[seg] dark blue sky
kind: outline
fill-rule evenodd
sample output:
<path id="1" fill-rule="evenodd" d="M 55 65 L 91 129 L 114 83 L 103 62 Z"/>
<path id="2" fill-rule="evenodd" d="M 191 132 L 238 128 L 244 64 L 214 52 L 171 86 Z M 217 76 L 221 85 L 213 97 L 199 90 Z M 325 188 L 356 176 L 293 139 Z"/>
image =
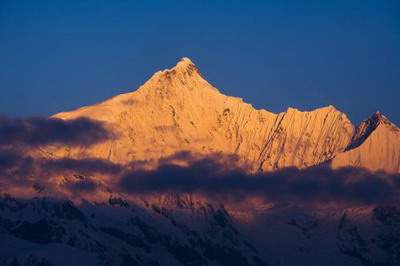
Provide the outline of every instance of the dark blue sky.
<path id="1" fill-rule="evenodd" d="M 400 110 L 398 103 L 400 96 L 400 1 L 370 0 L 324 1 L 111 1 L 12 1 L 0 0 L 0 113 L 15 116 L 47 115 L 100 101 L 116 94 L 134 90 L 155 71 L 174 65 L 180 57 L 187 56 L 193 60 L 207 79 L 224 93 L 240 97 L 257 107 L 279 112 L 291 106 L 306 110 L 325 105 L 332 104 L 346 113 L 356 123 L 378 109 L 396 123 L 400 125 Z"/>

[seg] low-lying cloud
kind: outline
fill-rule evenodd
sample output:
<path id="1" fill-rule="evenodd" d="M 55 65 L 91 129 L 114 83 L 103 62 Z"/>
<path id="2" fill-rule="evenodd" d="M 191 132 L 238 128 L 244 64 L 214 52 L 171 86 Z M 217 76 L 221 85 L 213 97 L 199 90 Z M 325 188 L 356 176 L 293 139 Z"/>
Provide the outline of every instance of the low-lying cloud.
<path id="1" fill-rule="evenodd" d="M 120 169 L 118 165 L 106 160 L 90 158 L 80 159 L 73 159 L 67 158 L 57 159 L 35 158 L 30 156 L 30 151 L 47 145 L 59 145 L 69 147 L 87 147 L 107 140 L 116 137 L 113 133 L 109 131 L 102 122 L 93 120 L 86 118 L 81 118 L 69 120 L 64 120 L 56 118 L 44 118 L 40 117 L 30 118 L 11 118 L 4 116 L 0 116 L 0 186 L 10 186 L 8 187 L 27 186 L 44 184 L 48 187 L 53 185 L 49 183 L 53 176 L 64 174 L 68 172 L 77 171 L 86 175 L 105 174 L 116 174 Z M 74 187 L 74 189 L 84 189 L 88 190 L 94 186 L 84 181 Z"/>
<path id="2" fill-rule="evenodd" d="M 42 145 L 57 144 L 76 146 L 89 146 L 112 137 L 102 123 L 83 118 L 69 121 L 51 118 L 13 119 L 0 117 L 0 186 L 41 186 L 57 190 L 57 185 L 52 183 L 52 177 L 79 175 L 83 178 L 72 178 L 62 187 L 75 194 L 95 193 L 102 185 L 113 191 L 134 195 L 151 195 L 163 193 L 189 193 L 200 194 L 209 198 L 241 200 L 253 196 L 261 197 L 271 202 L 289 201 L 306 203 L 327 202 L 343 202 L 367 204 L 382 203 L 399 200 L 400 176 L 376 172 L 372 173 L 364 169 L 347 168 L 335 170 L 328 167 L 315 167 L 302 170 L 290 168 L 267 173 L 251 173 L 241 164 L 236 156 L 220 154 L 202 156 L 188 152 L 181 152 L 156 161 L 134 161 L 124 165 L 117 164 L 107 160 L 95 158 L 75 159 L 71 158 L 49 159 L 28 157 L 20 147 L 36 148 Z M 98 176 L 105 182 L 99 182 Z"/>
<path id="3" fill-rule="evenodd" d="M 112 137 L 112 135 L 105 127 L 103 123 L 86 118 L 79 118 L 71 120 L 64 120 L 56 118 L 43 118 L 39 117 L 29 118 L 11 118 L 4 116 L 0 116 L 0 147 L 5 146 L 25 146 L 34 147 L 52 144 L 61 144 L 71 146 L 89 146 L 106 140 Z"/>
<path id="4" fill-rule="evenodd" d="M 227 168 L 225 160 L 212 156 L 190 161 L 187 165 L 168 163 L 162 164 L 154 170 L 134 170 L 124 174 L 117 185 L 118 189 L 126 193 L 135 193 L 139 194 L 172 192 L 177 193 L 198 193 L 213 197 L 242 199 L 248 196 L 259 196 L 271 201 L 292 201 L 311 202 L 328 201 L 366 203 L 366 204 L 381 203 L 397 199 L 399 190 L 399 176 L 382 173 L 372 173 L 364 169 L 346 168 L 335 170 L 328 167 L 317 167 L 301 170 L 293 168 L 289 168 L 267 173 L 250 173 L 236 166 L 230 157 L 228 161 L 233 163 L 232 168 Z"/>
<path id="5" fill-rule="evenodd" d="M 261 197 L 271 202 L 289 201 L 306 203 L 329 202 L 344 202 L 362 204 L 378 204 L 398 200 L 400 184 L 400 176 L 381 173 L 372 173 L 364 169 L 346 168 L 335 170 L 325 167 L 318 167 L 302 170 L 290 168 L 268 173 L 250 173 L 234 164 L 229 167 L 225 160 L 217 159 L 213 156 L 194 159 L 184 165 L 181 160 L 178 164 L 167 159 L 154 168 L 150 169 L 134 166 L 139 165 L 133 162 L 128 165 L 119 165 L 106 160 L 90 158 L 82 159 L 37 160 L 23 157 L 13 154 L 0 154 L 0 175 L 9 177 L 8 182 L 14 181 L 19 184 L 29 176 L 35 176 L 36 180 L 46 182 L 51 177 L 57 175 L 72 175 L 77 172 L 87 178 L 100 175 L 111 183 L 106 185 L 116 192 L 142 196 L 167 193 L 189 193 L 198 194 L 215 199 L 226 199 L 241 200 L 251 196 Z M 99 187 L 88 179 L 83 179 L 66 187 L 71 191 L 92 193 Z M 233 158 L 229 157 L 227 161 L 231 162 Z"/>
<path id="6" fill-rule="evenodd" d="M 47 160 L 40 160 L 39 163 L 42 168 L 54 173 L 59 173 L 69 171 L 76 171 L 83 174 L 94 175 L 92 174 L 116 175 L 122 170 L 122 166 L 114 163 L 110 161 L 101 159 L 93 158 L 76 159 L 66 158 L 61 159 Z"/>

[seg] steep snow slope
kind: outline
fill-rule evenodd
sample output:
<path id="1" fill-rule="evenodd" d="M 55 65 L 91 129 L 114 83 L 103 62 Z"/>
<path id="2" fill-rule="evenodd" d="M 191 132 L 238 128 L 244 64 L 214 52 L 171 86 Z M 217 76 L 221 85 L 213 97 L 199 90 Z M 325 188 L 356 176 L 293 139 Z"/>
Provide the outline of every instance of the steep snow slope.
<path id="1" fill-rule="evenodd" d="M 293 205 L 282 206 L 271 209 L 260 216 L 256 223 L 250 224 L 245 232 L 253 236 L 253 241 L 259 249 L 268 251 L 268 260 L 271 265 L 299 266 L 318 265 L 330 266 L 347 265 L 361 266 L 386 265 L 394 266 L 400 265 L 400 211 L 396 202 L 390 205 L 372 207 L 368 206 L 347 208 L 342 206 L 338 208 L 334 206 L 309 209 Z"/>
<path id="2" fill-rule="evenodd" d="M 289 206 L 271 209 L 258 219 L 258 223 L 246 226 L 251 228 L 239 230 L 223 207 L 217 207 L 208 203 L 191 202 L 181 198 L 165 200 L 158 202 L 144 202 L 143 206 L 129 203 L 122 198 L 112 197 L 107 201 L 74 203 L 68 200 L 39 197 L 28 200 L 13 198 L 8 195 L 0 195 L 0 265 L 125 265 L 145 265 L 149 266 L 164 265 L 222 265 L 227 266 L 264 265 L 282 265 L 286 266 L 319 265 L 333 266 L 342 265 L 383 265 L 394 266 L 400 264 L 400 210 L 396 205 L 383 207 L 318 210 L 310 210 Z M 256 236 L 258 251 L 244 238 L 243 231 Z M 262 259 L 267 258 L 268 264 Z"/>
<path id="3" fill-rule="evenodd" d="M 368 168 L 367 169 L 375 171 L 382 170 L 391 173 L 400 173 L 400 130 L 384 116 L 378 112 L 376 112 L 368 119 L 362 122 L 355 134 L 352 141 L 345 152 L 339 154 L 333 159 L 331 164 L 333 168 L 337 168 L 347 166 Z"/>
<path id="4" fill-rule="evenodd" d="M 120 198 L 110 198 L 109 201 L 92 203 L 85 201 L 79 205 L 67 200 L 52 200 L 44 197 L 27 200 L 13 198 L 8 195 L 0 195 L 0 265 L 138 265 L 148 266 L 173 265 L 216 265 L 235 266 L 266 265 L 259 257 L 256 251 L 237 230 L 228 213 L 223 209 L 204 203 L 196 203 L 190 206 L 177 205 L 172 209 L 164 205 L 151 203 L 144 206 L 132 205 Z"/>
<path id="5" fill-rule="evenodd" d="M 276 114 L 263 110 L 257 110 L 239 98 L 223 95 L 203 78 L 194 64 L 188 58 L 184 58 L 173 68 L 155 73 L 147 82 L 134 92 L 119 95 L 96 105 L 88 106 L 70 112 L 58 113 L 55 117 L 69 119 L 83 116 L 107 122 L 109 126 L 119 137 L 114 140 L 100 144 L 88 149 L 46 149 L 56 157 L 63 156 L 80 157 L 91 156 L 109 159 L 115 162 L 124 163 L 133 160 L 157 159 L 184 150 L 202 154 L 217 152 L 239 155 L 242 160 L 248 162 L 254 170 L 273 170 L 279 168 L 292 166 L 302 168 L 318 164 L 332 158 L 348 146 L 353 135 L 354 127 L 345 115 L 331 106 L 321 108 L 308 112 L 303 112 L 290 108 L 285 112 Z"/>

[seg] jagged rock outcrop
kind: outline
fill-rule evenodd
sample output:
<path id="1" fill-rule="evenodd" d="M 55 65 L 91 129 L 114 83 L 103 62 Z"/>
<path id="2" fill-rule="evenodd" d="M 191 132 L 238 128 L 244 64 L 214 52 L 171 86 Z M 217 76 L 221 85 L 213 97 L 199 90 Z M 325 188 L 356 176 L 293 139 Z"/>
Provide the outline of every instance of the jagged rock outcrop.
<path id="1" fill-rule="evenodd" d="M 340 153 L 333 159 L 331 164 L 335 168 L 349 166 L 366 168 L 374 171 L 383 170 L 390 173 L 400 173 L 400 130 L 384 116 L 378 112 L 375 112 L 372 116 L 361 123 L 356 132 L 351 142 L 344 152 Z"/>
<path id="2" fill-rule="evenodd" d="M 257 110 L 239 98 L 226 96 L 221 93 L 204 79 L 194 64 L 188 58 L 184 58 L 173 68 L 155 73 L 147 82 L 134 92 L 122 94 L 98 104 L 81 108 L 74 111 L 56 114 L 55 117 L 66 119 L 73 119 L 81 116 L 103 121 L 119 136 L 115 139 L 87 149 L 47 148 L 46 154 L 50 153 L 54 156 L 84 157 L 88 156 L 104 158 L 115 162 L 124 163 L 134 160 L 142 160 L 157 159 L 184 150 L 202 154 L 221 152 L 225 154 L 237 154 L 244 161 L 250 164 L 253 170 L 272 170 L 285 167 L 294 167 L 303 168 L 325 162 L 344 150 L 350 144 L 354 131 L 354 127 L 345 114 L 330 106 L 307 112 L 302 112 L 291 107 L 285 112 L 276 114 L 263 110 Z"/>

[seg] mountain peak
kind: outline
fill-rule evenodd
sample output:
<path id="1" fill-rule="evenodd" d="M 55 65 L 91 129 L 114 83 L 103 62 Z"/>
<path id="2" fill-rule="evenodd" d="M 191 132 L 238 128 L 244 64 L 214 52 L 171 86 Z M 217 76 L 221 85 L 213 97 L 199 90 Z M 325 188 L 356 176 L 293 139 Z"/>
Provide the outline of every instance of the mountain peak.
<path id="1" fill-rule="evenodd" d="M 349 150 L 357 147 L 361 145 L 368 137 L 374 131 L 381 125 L 385 125 L 390 127 L 391 128 L 397 128 L 394 124 L 389 121 L 390 120 L 380 113 L 382 112 L 376 111 L 369 118 L 362 121 L 358 128 L 357 129 L 355 134 L 351 143 L 347 148 L 346 150 Z"/>
<path id="2" fill-rule="evenodd" d="M 199 71 L 193 62 L 187 57 L 182 57 L 178 62 L 172 69 L 167 70 L 167 72 L 175 72 L 183 74 L 187 74 L 190 76 L 194 73 L 200 74 L 199 73 Z"/>
<path id="3" fill-rule="evenodd" d="M 387 117 L 384 116 L 380 111 L 376 111 L 376 112 L 372 114 L 370 118 L 366 120 L 370 120 L 371 122 L 375 122 L 377 124 L 381 123 L 388 124 L 392 124 Z"/>
<path id="4" fill-rule="evenodd" d="M 174 67 L 165 69 L 161 71 L 157 71 L 145 84 L 140 87 L 138 91 L 142 93 L 149 94 L 159 97 L 160 95 L 164 97 L 174 97 L 179 94 L 183 97 L 188 97 L 187 93 L 182 94 L 183 92 L 204 91 L 202 92 L 211 91 L 218 92 L 218 90 L 205 80 L 196 66 L 188 57 L 183 57 L 178 61 Z"/>
<path id="5" fill-rule="evenodd" d="M 371 115 L 368 119 L 364 120 L 357 129 L 350 143 L 347 147 L 344 152 L 339 154 L 333 159 L 331 164 L 333 168 L 348 167 L 361 167 L 366 168 L 372 171 L 384 171 L 390 173 L 400 173 L 400 132 L 399 128 L 378 111 Z"/>
<path id="6" fill-rule="evenodd" d="M 371 115 L 370 118 L 367 119 L 362 122 L 365 123 L 375 126 L 374 127 L 375 130 L 379 125 L 384 125 L 392 129 L 396 129 L 398 130 L 397 126 L 394 124 L 385 116 L 381 113 L 381 112 L 377 111 Z"/>
<path id="7" fill-rule="evenodd" d="M 176 66 L 185 67 L 191 66 L 195 66 L 195 64 L 187 57 L 182 57 L 178 62 Z"/>
<path id="8" fill-rule="evenodd" d="M 190 77 L 201 76 L 199 71 L 193 62 L 187 57 L 183 57 L 178 61 L 174 67 L 162 70 L 155 73 L 150 80 L 157 80 L 166 78 L 171 81 L 173 77 L 177 77 L 177 75 L 180 79 Z"/>

